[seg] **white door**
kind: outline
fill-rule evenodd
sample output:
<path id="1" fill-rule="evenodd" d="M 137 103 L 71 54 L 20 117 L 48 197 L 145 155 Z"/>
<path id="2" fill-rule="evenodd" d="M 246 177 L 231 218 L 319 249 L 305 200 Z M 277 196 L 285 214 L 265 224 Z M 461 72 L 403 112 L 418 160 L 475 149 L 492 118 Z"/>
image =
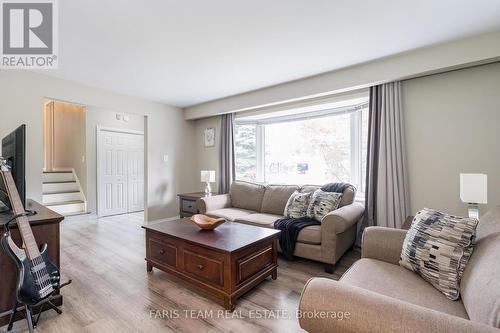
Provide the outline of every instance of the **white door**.
<path id="1" fill-rule="evenodd" d="M 142 135 L 130 135 L 129 138 L 128 165 L 128 212 L 136 212 L 144 209 L 144 141 Z"/>
<path id="2" fill-rule="evenodd" d="M 144 162 L 143 136 L 141 135 L 111 131 L 103 130 L 98 130 L 98 215 L 104 216 L 127 213 L 133 211 L 143 210 Z"/>

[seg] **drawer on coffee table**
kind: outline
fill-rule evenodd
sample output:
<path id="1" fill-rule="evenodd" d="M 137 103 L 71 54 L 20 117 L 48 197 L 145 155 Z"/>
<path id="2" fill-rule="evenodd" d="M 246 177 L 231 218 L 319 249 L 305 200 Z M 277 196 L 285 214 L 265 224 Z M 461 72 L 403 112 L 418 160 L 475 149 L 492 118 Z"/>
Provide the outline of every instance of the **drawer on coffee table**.
<path id="1" fill-rule="evenodd" d="M 268 245 L 253 252 L 245 254 L 244 256 L 240 257 L 236 260 L 236 270 L 237 274 L 236 283 L 237 285 L 244 282 L 260 272 L 267 267 L 274 265 L 274 251 L 273 244 L 268 244 Z"/>
<path id="2" fill-rule="evenodd" d="M 158 262 L 160 264 L 169 265 L 167 266 L 177 267 L 177 248 L 173 245 L 159 240 L 154 238 L 149 238 L 148 242 L 149 250 L 149 258 L 154 261 Z"/>
<path id="3" fill-rule="evenodd" d="M 206 253 L 199 253 L 194 249 L 189 248 L 184 250 L 183 254 L 184 262 L 184 271 L 189 274 L 195 276 L 198 280 L 208 282 L 216 285 L 220 287 L 224 287 L 224 263 L 223 259 L 207 251 Z"/>

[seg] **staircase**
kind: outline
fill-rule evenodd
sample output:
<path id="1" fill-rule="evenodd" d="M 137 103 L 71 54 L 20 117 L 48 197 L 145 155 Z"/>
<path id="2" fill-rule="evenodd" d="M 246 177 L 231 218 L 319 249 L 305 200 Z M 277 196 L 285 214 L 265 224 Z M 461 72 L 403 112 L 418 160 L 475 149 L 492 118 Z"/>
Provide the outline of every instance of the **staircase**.
<path id="1" fill-rule="evenodd" d="M 70 171 L 57 171 L 43 172 L 43 183 L 42 187 L 43 195 L 43 204 L 50 209 L 62 215 L 68 216 L 87 213 L 86 200 L 75 172 L 72 170 Z"/>

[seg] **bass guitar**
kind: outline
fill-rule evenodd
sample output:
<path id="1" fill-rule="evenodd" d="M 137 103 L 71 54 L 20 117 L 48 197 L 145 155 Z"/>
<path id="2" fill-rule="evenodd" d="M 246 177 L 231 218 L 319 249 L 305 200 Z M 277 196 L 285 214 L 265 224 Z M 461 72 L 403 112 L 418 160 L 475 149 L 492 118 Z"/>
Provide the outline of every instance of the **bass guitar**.
<path id="1" fill-rule="evenodd" d="M 3 249 L 15 263 L 19 272 L 18 282 L 16 290 L 17 302 L 30 306 L 34 305 L 50 297 L 54 292 L 60 288 L 60 274 L 59 269 L 48 259 L 47 245 L 44 244 L 38 247 L 25 211 L 9 168 L 5 160 L 0 159 L 0 173 L 6 188 L 9 198 L 14 217 L 5 225 L 5 232 L 0 242 Z M 22 248 L 18 247 L 11 238 L 11 234 L 9 228 L 9 223 L 16 221 L 23 243 Z"/>

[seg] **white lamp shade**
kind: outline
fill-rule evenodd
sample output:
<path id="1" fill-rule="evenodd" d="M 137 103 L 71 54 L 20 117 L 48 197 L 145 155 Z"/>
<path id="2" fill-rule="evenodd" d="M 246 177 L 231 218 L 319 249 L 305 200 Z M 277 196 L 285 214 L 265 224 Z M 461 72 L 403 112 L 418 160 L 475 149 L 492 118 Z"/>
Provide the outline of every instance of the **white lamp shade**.
<path id="1" fill-rule="evenodd" d="M 201 182 L 215 182 L 215 171 L 213 170 L 202 170 L 201 173 Z"/>
<path id="2" fill-rule="evenodd" d="M 460 174 L 460 197 L 463 202 L 467 203 L 486 204 L 487 202 L 487 174 Z"/>

